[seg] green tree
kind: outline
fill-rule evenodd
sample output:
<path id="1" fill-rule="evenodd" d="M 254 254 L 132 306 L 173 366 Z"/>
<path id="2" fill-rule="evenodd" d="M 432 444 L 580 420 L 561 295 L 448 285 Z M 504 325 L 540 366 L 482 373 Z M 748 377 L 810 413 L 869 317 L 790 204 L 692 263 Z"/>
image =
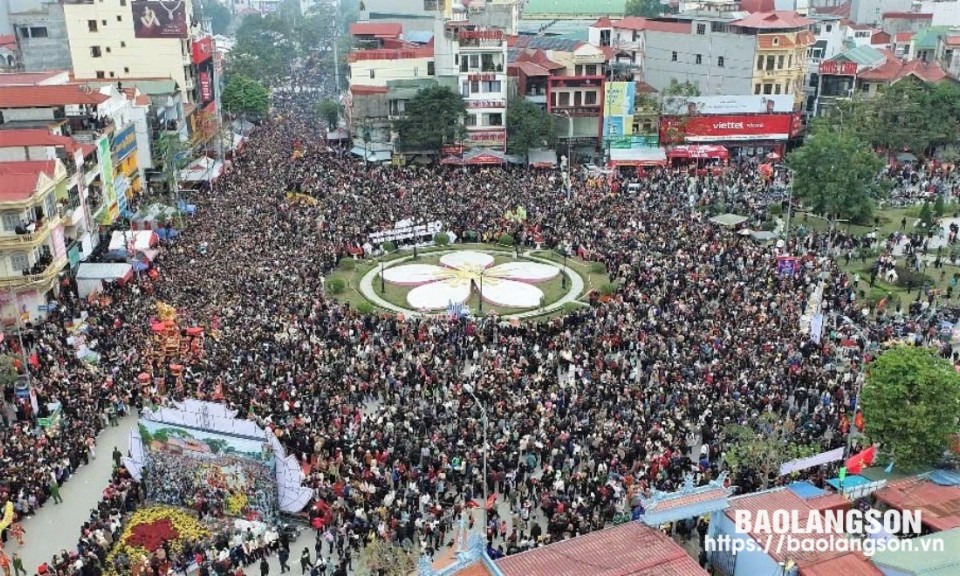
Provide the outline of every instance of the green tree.
<path id="1" fill-rule="evenodd" d="M 205 0 L 201 3 L 202 15 L 211 19 L 211 26 L 213 34 L 218 35 L 224 35 L 228 33 L 232 20 L 232 15 L 229 9 L 223 4 L 214 0 Z"/>
<path id="2" fill-rule="evenodd" d="M 929 202 L 924 202 L 919 213 L 919 220 L 925 231 L 933 229 L 934 219 L 934 214 Z"/>
<path id="3" fill-rule="evenodd" d="M 331 99 L 325 99 L 317 104 L 317 112 L 327 123 L 329 129 L 331 130 L 336 129 L 339 123 L 340 106 L 339 103 Z"/>
<path id="4" fill-rule="evenodd" d="M 689 81 L 680 82 L 675 78 L 671 78 L 669 84 L 660 92 L 658 106 L 660 114 L 673 116 L 677 118 L 668 125 L 666 136 L 667 142 L 683 142 L 686 130 L 687 112 L 685 105 L 688 98 L 700 96 L 701 92 L 697 84 Z M 641 99 L 643 105 L 648 106 L 651 102 Z"/>
<path id="5" fill-rule="evenodd" d="M 360 569 L 360 573 L 367 573 L 377 576 L 406 576 L 416 571 L 416 560 L 418 556 L 418 550 L 413 546 L 405 546 L 374 536 L 363 548 L 360 558 L 360 564 L 366 568 L 366 572 Z"/>
<path id="6" fill-rule="evenodd" d="M 862 142 L 849 132 L 836 130 L 823 121 L 815 125 L 812 133 L 805 145 L 789 154 L 786 162 L 793 172 L 793 192 L 815 213 L 824 215 L 833 222 L 841 217 L 863 223 L 871 220 L 876 199 L 879 195 L 878 177 L 884 162 Z"/>
<path id="7" fill-rule="evenodd" d="M 300 47 L 296 32 L 288 21 L 276 15 L 261 16 L 251 15 L 243 18 L 237 30 L 236 36 L 237 42 L 228 59 L 226 74 L 228 78 L 235 75 L 241 75 L 254 79 L 267 86 L 279 86 L 289 74 L 300 53 Z"/>
<path id="8" fill-rule="evenodd" d="M 657 0 L 628 0 L 625 7 L 625 15 L 630 16 L 637 16 L 647 18 L 654 18 L 662 15 L 664 11 L 664 6 Z"/>
<path id="9" fill-rule="evenodd" d="M 231 76 L 224 89 L 221 98 L 224 110 L 233 115 L 248 114 L 260 117 L 265 116 L 269 108 L 269 92 L 267 88 L 255 80 L 241 75 Z"/>
<path id="10" fill-rule="evenodd" d="M 510 154 L 520 155 L 526 157 L 530 150 L 549 146 L 554 140 L 554 125 L 551 116 L 537 105 L 522 98 L 514 98 L 509 100 L 507 108 L 506 126 L 508 135 L 507 150 Z"/>
<path id="11" fill-rule="evenodd" d="M 812 454 L 815 450 L 811 447 L 797 444 L 794 433 L 796 424 L 791 420 L 779 421 L 777 415 L 767 412 L 759 420 L 755 426 L 748 426 L 733 424 L 724 428 L 723 432 L 726 448 L 723 458 L 726 464 L 734 474 L 756 474 L 760 480 L 764 489 L 768 487 L 770 480 L 778 476 L 781 464 L 790 460 Z"/>
<path id="12" fill-rule="evenodd" d="M 948 100 L 953 95 L 947 88 L 936 92 L 935 103 L 941 109 L 935 114 L 930 110 L 934 92 L 932 88 L 918 80 L 907 78 L 882 89 L 879 94 L 872 96 L 858 96 L 840 104 L 833 117 L 844 133 L 851 132 L 858 138 L 874 147 L 895 152 L 906 149 L 922 158 L 929 147 L 939 139 L 944 139 L 948 133 L 956 133 L 955 122 L 950 115 L 951 104 L 940 99 Z"/>
<path id="13" fill-rule="evenodd" d="M 444 144 L 453 144 L 462 139 L 464 134 L 463 121 L 466 115 L 466 106 L 461 96 L 447 87 L 432 86 L 419 91 L 415 97 L 408 101 L 405 108 L 407 116 L 395 122 L 394 127 L 399 136 L 399 147 L 404 150 L 439 150 Z"/>
<path id="14" fill-rule="evenodd" d="M 868 367 L 866 383 L 862 391 L 860 404 L 863 411 L 866 431 L 873 442 L 880 444 L 880 453 L 908 469 L 917 466 L 935 464 L 948 446 L 948 437 L 957 431 L 960 408 L 960 376 L 949 361 L 939 357 L 933 349 L 901 345 L 889 349 L 880 354 Z"/>
<path id="15" fill-rule="evenodd" d="M 15 365 L 16 360 L 13 356 L 7 355 L 0 355 L 0 390 L 12 387 L 18 379 L 19 375 Z"/>

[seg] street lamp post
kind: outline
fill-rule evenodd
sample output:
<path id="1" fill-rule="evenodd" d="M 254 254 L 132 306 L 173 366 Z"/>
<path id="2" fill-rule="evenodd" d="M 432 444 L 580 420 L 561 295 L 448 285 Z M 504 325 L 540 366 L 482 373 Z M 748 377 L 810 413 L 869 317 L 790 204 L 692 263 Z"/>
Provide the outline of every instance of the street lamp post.
<path id="1" fill-rule="evenodd" d="M 563 270 L 561 270 L 561 285 L 562 289 L 566 289 L 566 273 L 567 265 L 566 267 L 567 258 L 567 254 L 566 249 L 562 250 L 563 262 Z"/>
<path id="2" fill-rule="evenodd" d="M 483 290 L 483 284 L 484 270 L 480 270 L 480 281 L 479 288 L 480 292 L 479 299 L 478 311 L 482 317 L 483 309 L 483 298 L 482 294 Z"/>
<path id="3" fill-rule="evenodd" d="M 385 293 L 384 267 L 384 263 L 382 259 L 380 262 L 380 276 L 381 290 L 381 294 Z"/>
<path id="4" fill-rule="evenodd" d="M 487 436 L 488 420 L 487 413 L 483 404 L 475 394 L 474 386 L 468 383 L 463 385 L 463 390 L 467 392 L 475 402 L 481 412 L 482 434 L 482 450 L 481 454 L 482 460 L 482 488 L 483 492 L 482 513 L 484 541 L 487 541 L 487 500 L 488 496 L 487 475 Z"/>

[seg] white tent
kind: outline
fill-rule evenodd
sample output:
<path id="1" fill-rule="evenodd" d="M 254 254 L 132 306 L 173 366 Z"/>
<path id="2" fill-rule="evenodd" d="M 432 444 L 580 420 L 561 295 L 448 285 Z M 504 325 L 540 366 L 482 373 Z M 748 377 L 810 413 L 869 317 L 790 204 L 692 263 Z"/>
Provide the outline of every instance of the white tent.
<path id="1" fill-rule="evenodd" d="M 184 169 L 180 171 L 180 180 L 183 182 L 211 182 L 217 179 L 223 171 L 225 165 L 221 162 L 207 157 L 202 157 L 196 159 L 192 162 Z"/>
<path id="2" fill-rule="evenodd" d="M 133 269 L 130 264 L 122 263 L 81 263 L 78 268 L 76 278 L 79 296 L 84 298 L 91 294 L 102 290 L 104 281 L 111 281 L 115 280 L 128 281 L 133 277 Z"/>
<path id="3" fill-rule="evenodd" d="M 110 251 L 125 250 L 130 251 L 130 245 L 133 244 L 133 251 L 141 251 L 149 249 L 153 247 L 158 243 L 159 239 L 156 233 L 150 230 L 129 230 L 125 231 L 113 231 L 108 249 Z"/>

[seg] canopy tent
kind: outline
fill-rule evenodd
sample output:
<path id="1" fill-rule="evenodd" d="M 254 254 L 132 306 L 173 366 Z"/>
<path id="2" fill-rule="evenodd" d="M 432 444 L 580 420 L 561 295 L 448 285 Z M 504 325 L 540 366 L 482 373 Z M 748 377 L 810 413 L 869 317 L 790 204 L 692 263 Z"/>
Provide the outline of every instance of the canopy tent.
<path id="1" fill-rule="evenodd" d="M 731 213 L 727 213 L 710 218 L 710 222 L 726 228 L 732 228 L 740 225 L 748 220 L 747 217 Z"/>
<path id="2" fill-rule="evenodd" d="M 554 168 L 557 164 L 557 155 L 556 150 L 542 149 L 528 151 L 528 165 L 535 168 Z"/>
<path id="3" fill-rule="evenodd" d="M 186 168 L 180 171 L 180 178 L 181 182 L 191 183 L 206 182 L 213 182 L 221 175 L 224 169 L 224 163 L 207 157 L 200 157 L 191 162 Z"/>
<path id="4" fill-rule="evenodd" d="M 488 149 L 473 149 L 466 152 L 462 159 L 462 164 L 471 166 L 482 165 L 499 165 L 506 164 L 508 160 L 507 156 L 503 153 L 499 151 Z"/>
<path id="5" fill-rule="evenodd" d="M 127 250 L 132 246 L 133 250 L 140 251 L 149 249 L 157 245 L 159 238 L 155 232 L 148 230 L 129 230 L 127 231 L 115 231 L 112 233 L 108 249 L 111 251 L 116 250 Z"/>
<path id="6" fill-rule="evenodd" d="M 341 141 L 350 139 L 350 135 L 348 131 L 342 128 L 338 128 L 327 132 L 326 140 L 331 141 Z"/>
<path id="7" fill-rule="evenodd" d="M 667 152 L 667 156 L 671 161 L 677 159 L 716 159 L 727 160 L 729 157 L 729 151 L 724 146 L 716 145 L 679 145 L 673 147 Z"/>
<path id="8" fill-rule="evenodd" d="M 387 162 L 391 160 L 392 155 L 390 150 L 380 150 L 372 148 L 366 149 L 361 146 L 355 146 L 351 149 L 351 153 L 370 162 Z"/>
<path id="9" fill-rule="evenodd" d="M 164 224 L 170 221 L 175 217 L 177 211 L 175 208 L 162 204 L 156 203 L 143 208 L 131 217 L 131 228 L 135 230 L 156 230 L 164 226 Z"/>
<path id="10" fill-rule="evenodd" d="M 661 147 L 648 147 L 644 148 L 636 148 L 624 149 L 610 148 L 610 165 L 614 167 L 628 166 L 639 167 L 647 167 L 662 166 L 666 165 L 667 157 L 665 150 Z"/>
<path id="11" fill-rule="evenodd" d="M 116 281 L 125 282 L 130 280 L 134 273 L 132 265 L 127 263 L 81 263 L 78 268 L 76 278 L 79 297 L 84 298 L 91 294 L 103 290 L 103 281 Z"/>

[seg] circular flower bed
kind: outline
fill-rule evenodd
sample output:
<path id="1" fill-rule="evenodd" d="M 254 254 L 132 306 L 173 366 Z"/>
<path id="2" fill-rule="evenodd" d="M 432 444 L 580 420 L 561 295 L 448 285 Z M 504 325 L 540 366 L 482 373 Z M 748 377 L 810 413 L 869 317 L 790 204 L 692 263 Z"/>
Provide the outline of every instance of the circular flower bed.
<path id="1" fill-rule="evenodd" d="M 151 506 L 135 511 L 127 521 L 122 534 L 110 553 L 108 561 L 108 566 L 113 566 L 113 560 L 123 552 L 131 561 L 146 557 L 163 548 L 164 543 L 168 542 L 172 553 L 179 553 L 186 542 L 196 542 L 211 534 L 209 530 L 193 516 L 183 510 L 167 506 Z"/>

